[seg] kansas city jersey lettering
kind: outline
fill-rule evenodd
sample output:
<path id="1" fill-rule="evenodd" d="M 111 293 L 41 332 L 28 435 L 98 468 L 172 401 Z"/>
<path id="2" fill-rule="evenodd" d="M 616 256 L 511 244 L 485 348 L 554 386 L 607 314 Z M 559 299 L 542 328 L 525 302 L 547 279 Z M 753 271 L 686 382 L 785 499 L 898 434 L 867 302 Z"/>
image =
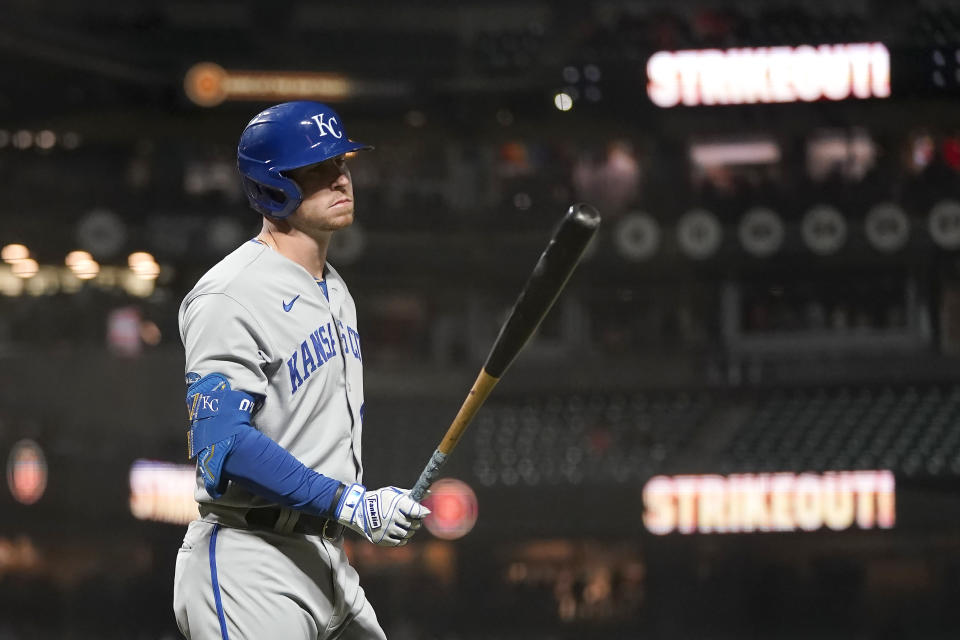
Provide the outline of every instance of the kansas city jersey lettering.
<path id="1" fill-rule="evenodd" d="M 340 328 L 341 345 L 344 353 L 353 356 L 362 361 L 362 357 L 360 349 L 360 341 L 358 333 L 352 328 L 344 325 L 343 321 L 338 321 Z"/>
<path id="2" fill-rule="evenodd" d="M 291 395 L 295 394 L 310 376 L 315 371 L 337 355 L 337 345 L 339 341 L 343 355 L 353 357 L 362 361 L 359 335 L 356 330 L 338 321 L 340 328 L 339 337 L 331 322 L 321 326 L 300 343 L 300 348 L 292 353 L 286 362 L 289 374 L 291 389 Z"/>

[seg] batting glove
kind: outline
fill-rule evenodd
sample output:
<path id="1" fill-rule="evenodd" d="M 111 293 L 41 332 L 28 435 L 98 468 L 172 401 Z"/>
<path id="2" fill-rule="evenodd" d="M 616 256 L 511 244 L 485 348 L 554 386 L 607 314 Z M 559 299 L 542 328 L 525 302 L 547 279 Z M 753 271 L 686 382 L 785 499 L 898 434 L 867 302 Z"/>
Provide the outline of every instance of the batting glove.
<path id="1" fill-rule="evenodd" d="M 352 484 L 344 490 L 342 498 L 337 508 L 336 517 L 339 522 L 362 535 L 372 543 L 382 546 L 402 546 L 408 543 L 414 534 L 421 526 L 423 518 L 430 514 L 430 510 L 412 499 L 409 495 L 410 491 L 392 486 L 369 491 L 361 484 Z"/>

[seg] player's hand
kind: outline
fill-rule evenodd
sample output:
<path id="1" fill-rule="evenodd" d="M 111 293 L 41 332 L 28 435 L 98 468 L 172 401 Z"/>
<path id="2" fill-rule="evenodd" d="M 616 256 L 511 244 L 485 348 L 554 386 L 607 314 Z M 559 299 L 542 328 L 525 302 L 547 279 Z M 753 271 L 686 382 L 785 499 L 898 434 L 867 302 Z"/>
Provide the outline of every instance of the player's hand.
<path id="1" fill-rule="evenodd" d="M 402 546 L 408 543 L 414 534 L 421 526 L 423 518 L 431 513 L 429 509 L 414 500 L 409 495 L 410 491 L 391 486 L 369 491 L 363 485 L 353 484 L 344 489 L 344 496 L 338 506 L 336 517 L 339 522 L 359 533 L 375 544 L 382 546 Z"/>

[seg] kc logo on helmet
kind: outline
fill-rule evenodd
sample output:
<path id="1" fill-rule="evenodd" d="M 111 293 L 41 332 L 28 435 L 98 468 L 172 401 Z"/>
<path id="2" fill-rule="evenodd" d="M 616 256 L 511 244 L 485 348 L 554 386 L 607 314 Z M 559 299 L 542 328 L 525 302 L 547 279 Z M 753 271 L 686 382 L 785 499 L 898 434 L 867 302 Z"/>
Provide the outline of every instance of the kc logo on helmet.
<path id="1" fill-rule="evenodd" d="M 324 121 L 324 114 L 322 113 L 313 116 L 311 119 L 317 124 L 321 137 L 325 136 L 328 133 L 338 139 L 342 138 L 342 131 L 335 117 L 331 117 Z"/>

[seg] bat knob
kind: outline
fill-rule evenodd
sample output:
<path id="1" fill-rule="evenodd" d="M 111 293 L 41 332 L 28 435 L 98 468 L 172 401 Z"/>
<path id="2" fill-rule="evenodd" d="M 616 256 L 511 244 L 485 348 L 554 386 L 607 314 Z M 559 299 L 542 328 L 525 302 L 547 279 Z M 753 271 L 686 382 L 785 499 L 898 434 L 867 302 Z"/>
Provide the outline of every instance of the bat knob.
<path id="1" fill-rule="evenodd" d="M 596 208 L 586 203 L 575 203 L 568 209 L 567 216 L 582 226 L 592 229 L 597 228 L 600 223 L 600 215 Z"/>

